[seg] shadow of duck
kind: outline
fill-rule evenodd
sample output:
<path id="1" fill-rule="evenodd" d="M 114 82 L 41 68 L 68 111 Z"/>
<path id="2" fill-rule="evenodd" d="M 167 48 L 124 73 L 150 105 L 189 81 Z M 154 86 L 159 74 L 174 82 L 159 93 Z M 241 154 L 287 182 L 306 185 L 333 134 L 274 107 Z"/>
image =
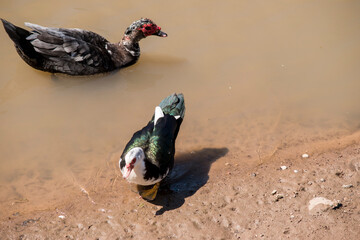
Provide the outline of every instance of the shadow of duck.
<path id="1" fill-rule="evenodd" d="M 176 209 L 180 207 L 184 204 L 186 198 L 193 195 L 198 190 L 205 185 L 209 178 L 208 174 L 212 163 L 229 153 L 227 148 L 204 148 L 190 153 L 180 154 L 176 156 L 175 165 L 171 173 L 163 182 L 160 188 L 158 195 L 155 200 L 150 203 L 161 206 L 163 207 L 156 212 L 156 215 L 161 215 L 167 211 Z"/>

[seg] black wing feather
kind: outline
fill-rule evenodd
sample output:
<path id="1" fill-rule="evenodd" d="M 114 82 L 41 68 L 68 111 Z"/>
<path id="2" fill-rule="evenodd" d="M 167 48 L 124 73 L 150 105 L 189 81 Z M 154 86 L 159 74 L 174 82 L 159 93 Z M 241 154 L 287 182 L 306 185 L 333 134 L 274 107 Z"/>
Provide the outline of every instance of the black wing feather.
<path id="1" fill-rule="evenodd" d="M 105 68 L 111 68 L 112 62 L 111 57 L 105 49 L 105 45 L 109 43 L 106 39 L 95 33 L 88 31 L 77 29 L 72 29 L 56 28 L 44 27 L 34 24 L 26 23 L 26 25 L 34 30 L 31 35 L 27 38 L 34 47 L 35 51 L 42 54 L 44 58 L 54 61 L 67 61 L 81 63 L 93 67 L 102 66 Z"/>
<path id="2" fill-rule="evenodd" d="M 149 142 L 149 147 L 146 152 L 149 162 L 159 167 L 160 171 L 160 174 L 165 174 L 168 169 L 172 169 L 174 163 L 175 147 L 175 141 L 179 126 L 177 121 L 174 116 L 169 115 L 165 114 L 163 118 L 158 119 L 150 139 Z"/>

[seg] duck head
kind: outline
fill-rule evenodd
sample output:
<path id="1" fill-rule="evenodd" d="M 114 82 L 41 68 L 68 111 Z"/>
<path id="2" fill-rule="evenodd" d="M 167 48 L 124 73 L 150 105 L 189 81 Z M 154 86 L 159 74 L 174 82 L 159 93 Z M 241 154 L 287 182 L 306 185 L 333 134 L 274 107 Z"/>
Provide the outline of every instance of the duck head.
<path id="1" fill-rule="evenodd" d="M 125 155 L 125 165 L 121 170 L 122 173 L 124 178 L 130 180 L 128 179 L 132 171 L 135 171 L 136 174 L 143 174 L 145 167 L 144 163 L 145 155 L 143 149 L 139 147 L 136 147 L 132 149 Z M 121 163 L 122 159 L 120 159 Z"/>
<path id="2" fill-rule="evenodd" d="M 126 29 L 124 38 L 128 38 L 132 40 L 138 41 L 142 39 L 152 35 L 162 37 L 167 37 L 166 33 L 161 31 L 161 27 L 157 26 L 152 20 L 145 18 L 141 18 L 141 19 L 134 22 Z"/>

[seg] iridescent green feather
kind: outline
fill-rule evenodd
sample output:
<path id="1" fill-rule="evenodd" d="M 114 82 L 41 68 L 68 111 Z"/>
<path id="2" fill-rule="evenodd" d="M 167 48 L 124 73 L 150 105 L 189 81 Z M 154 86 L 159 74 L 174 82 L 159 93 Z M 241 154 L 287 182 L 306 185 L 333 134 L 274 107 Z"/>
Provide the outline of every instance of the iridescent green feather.
<path id="1" fill-rule="evenodd" d="M 174 116 L 180 116 L 183 120 L 184 118 L 185 110 L 184 99 L 183 94 L 172 94 L 163 100 L 159 105 L 164 113 L 164 114 L 168 114 Z"/>
<path id="2" fill-rule="evenodd" d="M 162 168 L 161 163 L 164 163 L 173 161 L 175 150 L 175 141 L 181 122 L 184 117 L 185 109 L 183 94 L 172 94 L 163 100 L 159 105 L 166 116 L 159 121 L 166 121 L 154 126 L 154 115 L 146 127 L 135 133 L 130 141 L 126 146 L 122 156 L 126 155 L 128 151 L 135 147 L 140 147 L 144 150 L 148 160 L 157 167 Z M 180 116 L 182 118 L 177 120 L 176 121 L 175 116 Z M 168 115 L 170 115 L 175 117 L 171 117 Z"/>
<path id="3" fill-rule="evenodd" d="M 148 143 L 151 136 L 153 125 L 153 123 L 149 122 L 147 126 L 140 130 L 136 132 L 126 146 L 122 155 L 123 156 L 125 156 L 129 150 L 130 151 L 132 148 L 139 147 L 140 147 L 145 150 L 149 143 Z"/>

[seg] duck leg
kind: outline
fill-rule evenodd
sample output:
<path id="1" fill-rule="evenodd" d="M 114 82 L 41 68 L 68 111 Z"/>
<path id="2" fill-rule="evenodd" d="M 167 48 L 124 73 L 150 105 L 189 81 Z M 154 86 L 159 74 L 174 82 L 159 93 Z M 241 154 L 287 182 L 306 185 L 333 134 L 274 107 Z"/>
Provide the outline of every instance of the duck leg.
<path id="1" fill-rule="evenodd" d="M 159 189 L 160 183 L 160 182 L 157 183 L 153 185 L 149 186 L 147 186 L 137 185 L 137 190 L 141 197 L 145 199 L 146 200 L 150 201 L 154 200 L 156 196 Z"/>

